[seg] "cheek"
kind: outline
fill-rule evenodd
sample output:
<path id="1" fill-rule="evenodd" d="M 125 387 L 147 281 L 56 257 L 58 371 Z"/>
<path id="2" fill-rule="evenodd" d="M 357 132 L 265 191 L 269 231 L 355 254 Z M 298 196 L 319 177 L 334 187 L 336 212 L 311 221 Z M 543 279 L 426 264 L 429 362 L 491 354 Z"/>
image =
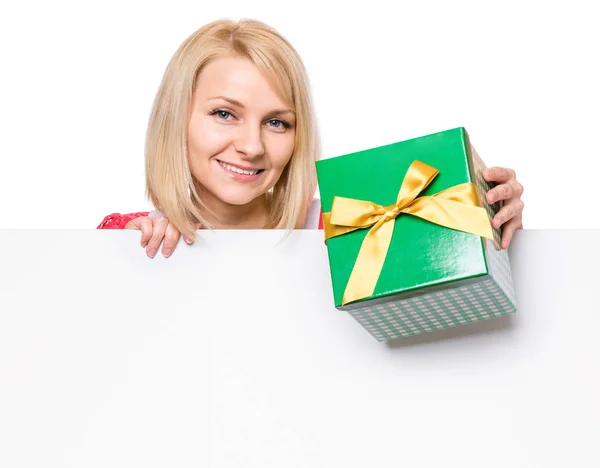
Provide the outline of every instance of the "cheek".
<path id="1" fill-rule="evenodd" d="M 197 117 L 191 119 L 188 129 L 188 146 L 189 156 L 193 163 L 208 159 L 217 154 L 227 147 L 228 143 L 227 135 L 224 135 L 219 129 L 215 129 L 211 122 L 207 119 Z"/>
<path id="2" fill-rule="evenodd" d="M 289 132 L 284 135 L 277 135 L 277 138 L 273 139 L 269 153 L 271 156 L 271 164 L 273 169 L 282 171 L 288 163 L 294 150 L 295 142 L 295 136 L 294 132 Z"/>

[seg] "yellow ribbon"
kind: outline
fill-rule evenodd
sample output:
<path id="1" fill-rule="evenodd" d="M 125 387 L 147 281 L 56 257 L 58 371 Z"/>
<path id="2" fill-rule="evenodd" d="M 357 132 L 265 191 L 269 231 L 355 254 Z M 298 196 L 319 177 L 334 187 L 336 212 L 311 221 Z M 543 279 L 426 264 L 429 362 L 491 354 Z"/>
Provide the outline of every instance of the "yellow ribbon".
<path id="1" fill-rule="evenodd" d="M 448 228 L 492 239 L 493 234 L 487 213 L 482 205 L 475 185 L 469 182 L 451 187 L 432 196 L 417 196 L 438 176 L 438 170 L 416 159 L 411 165 L 402 183 L 395 203 L 388 206 L 382 206 L 372 202 L 335 196 L 333 200 L 331 211 L 323 214 L 325 240 L 350 232 L 371 227 L 363 241 L 343 296 L 342 305 L 371 296 L 375 288 L 390 245 L 395 224 L 394 220 L 401 213 L 412 215 Z"/>

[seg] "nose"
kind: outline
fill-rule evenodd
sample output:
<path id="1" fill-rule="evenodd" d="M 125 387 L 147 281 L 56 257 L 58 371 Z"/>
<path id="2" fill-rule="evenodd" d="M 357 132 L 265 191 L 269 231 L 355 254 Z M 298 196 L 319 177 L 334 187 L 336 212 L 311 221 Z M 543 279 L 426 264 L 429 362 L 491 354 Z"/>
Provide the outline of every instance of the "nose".
<path id="1" fill-rule="evenodd" d="M 244 154 L 248 158 L 255 158 L 263 155 L 265 150 L 261 132 L 262 128 L 261 124 L 257 124 L 252 122 L 246 122 L 239 126 L 239 132 L 234 142 L 234 146 L 237 151 Z"/>

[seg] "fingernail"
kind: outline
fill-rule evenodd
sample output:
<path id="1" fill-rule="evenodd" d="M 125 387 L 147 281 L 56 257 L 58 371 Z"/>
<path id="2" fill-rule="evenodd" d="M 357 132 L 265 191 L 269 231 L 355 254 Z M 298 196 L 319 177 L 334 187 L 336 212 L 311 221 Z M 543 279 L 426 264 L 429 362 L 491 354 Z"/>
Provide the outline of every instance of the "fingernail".
<path id="1" fill-rule="evenodd" d="M 156 249 L 150 249 L 149 251 L 148 249 L 147 255 L 152 258 L 154 257 L 156 253 Z"/>
<path id="2" fill-rule="evenodd" d="M 184 241 L 188 244 L 192 244 L 192 240 L 186 237 L 184 237 Z"/>
<path id="3" fill-rule="evenodd" d="M 172 251 L 173 250 L 168 248 L 163 251 L 164 258 L 165 257 L 169 257 L 171 255 Z"/>

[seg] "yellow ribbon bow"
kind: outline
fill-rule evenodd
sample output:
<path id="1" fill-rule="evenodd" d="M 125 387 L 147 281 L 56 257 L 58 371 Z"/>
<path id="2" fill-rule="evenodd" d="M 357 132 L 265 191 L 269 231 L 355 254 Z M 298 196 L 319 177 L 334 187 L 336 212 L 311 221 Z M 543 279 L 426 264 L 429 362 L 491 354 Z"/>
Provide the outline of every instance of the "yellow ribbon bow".
<path id="1" fill-rule="evenodd" d="M 493 239 L 493 232 L 486 212 L 482 205 L 475 185 L 470 182 L 451 187 L 432 196 L 417 196 L 438 176 L 438 170 L 416 159 L 410 166 L 402 183 L 395 203 L 388 206 L 382 206 L 372 202 L 334 196 L 331 212 L 323 213 L 325 240 L 350 232 L 371 227 L 363 241 L 343 296 L 342 305 L 371 296 L 375 288 L 390 245 L 395 224 L 394 220 L 401 213 L 412 215 L 445 227 Z"/>

